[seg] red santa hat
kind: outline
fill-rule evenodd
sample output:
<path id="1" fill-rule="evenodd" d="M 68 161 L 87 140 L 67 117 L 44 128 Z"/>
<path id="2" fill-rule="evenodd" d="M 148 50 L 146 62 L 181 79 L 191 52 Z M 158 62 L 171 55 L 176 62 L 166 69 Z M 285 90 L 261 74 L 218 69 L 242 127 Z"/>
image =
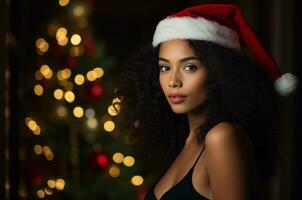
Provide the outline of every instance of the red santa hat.
<path id="1" fill-rule="evenodd" d="M 274 84 L 275 88 L 280 95 L 285 96 L 293 92 L 298 86 L 298 79 L 292 74 L 288 73 L 282 74 L 276 63 L 272 58 L 265 50 L 257 37 L 246 22 L 239 9 L 237 6 L 229 4 L 204 4 L 197 6 L 187 8 L 175 14 L 169 16 L 159 22 L 154 33 L 152 45 L 155 47 L 162 42 L 174 39 L 183 39 L 202 40 L 214 42 L 221 45 L 239 50 L 244 46 L 249 49 L 249 50 L 265 69 L 272 75 L 275 80 Z"/>

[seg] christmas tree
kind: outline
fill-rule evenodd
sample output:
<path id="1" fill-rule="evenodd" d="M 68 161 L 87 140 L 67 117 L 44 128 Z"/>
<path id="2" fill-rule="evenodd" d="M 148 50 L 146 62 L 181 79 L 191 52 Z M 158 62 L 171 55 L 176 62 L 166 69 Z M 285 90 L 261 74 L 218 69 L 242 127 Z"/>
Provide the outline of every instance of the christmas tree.
<path id="1" fill-rule="evenodd" d="M 143 199 L 147 186 L 151 179 L 143 176 L 143 166 L 137 158 L 137 154 L 131 147 L 128 131 L 123 124 L 123 118 L 117 118 L 121 107 L 113 104 L 121 99 L 113 98 L 114 82 L 114 59 L 106 56 L 106 42 L 95 38 L 89 22 L 89 17 L 93 7 L 93 1 L 79 1 L 59 0 L 58 5 L 48 9 L 53 10 L 50 20 L 41 22 L 41 31 L 37 33 L 35 45 L 36 52 L 35 61 L 35 70 L 28 84 L 32 86 L 26 92 L 26 96 L 30 96 L 31 101 L 27 102 L 21 139 L 20 157 L 21 163 L 21 176 L 19 196 L 26 199 Z"/>

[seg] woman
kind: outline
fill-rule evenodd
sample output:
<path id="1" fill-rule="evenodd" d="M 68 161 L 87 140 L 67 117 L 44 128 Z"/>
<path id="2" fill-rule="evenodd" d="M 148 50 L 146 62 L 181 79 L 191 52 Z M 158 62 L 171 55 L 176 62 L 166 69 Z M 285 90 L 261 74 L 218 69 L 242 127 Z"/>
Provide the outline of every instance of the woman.
<path id="1" fill-rule="evenodd" d="M 273 88 L 272 76 L 276 78 L 282 78 L 278 68 L 262 47 L 256 37 L 245 23 L 237 7 L 233 5 L 222 5 L 212 4 L 192 7 L 170 16 L 159 23 L 154 34 L 152 45 L 142 50 L 132 64 L 124 71 L 121 86 L 115 95 L 123 100 L 125 118 L 132 129 L 132 133 L 136 136 L 142 136 L 149 145 L 150 151 L 148 158 L 159 157 L 151 149 L 158 148 L 161 144 L 166 146 L 168 152 L 166 157 L 160 156 L 166 161 L 162 173 L 146 195 L 145 200 L 184 199 L 245 200 L 250 199 L 260 199 L 259 183 L 273 175 L 276 169 L 275 162 L 278 148 L 277 146 L 278 132 L 273 126 L 278 119 L 278 97 Z M 260 62 L 260 66 L 251 62 L 247 59 L 243 50 L 243 43 Z"/>

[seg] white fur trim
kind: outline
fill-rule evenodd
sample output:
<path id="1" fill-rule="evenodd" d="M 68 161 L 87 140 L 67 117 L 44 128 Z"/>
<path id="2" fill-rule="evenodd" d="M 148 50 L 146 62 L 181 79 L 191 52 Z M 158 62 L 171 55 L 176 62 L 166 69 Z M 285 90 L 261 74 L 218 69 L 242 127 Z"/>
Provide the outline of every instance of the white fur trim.
<path id="1" fill-rule="evenodd" d="M 279 93 L 279 95 L 283 96 L 287 96 L 292 93 L 297 89 L 299 84 L 298 85 L 298 80 L 296 76 L 290 73 L 286 73 L 284 74 L 283 74 L 278 78 L 275 80 L 274 85 L 275 90 Z"/>
<path id="2" fill-rule="evenodd" d="M 152 45 L 155 47 L 160 43 L 164 41 L 175 39 L 187 39 L 204 40 L 214 42 L 231 48 L 240 49 L 239 38 L 238 33 L 232 29 L 201 17 L 196 18 L 188 17 L 167 17 L 159 22 L 154 33 Z"/>

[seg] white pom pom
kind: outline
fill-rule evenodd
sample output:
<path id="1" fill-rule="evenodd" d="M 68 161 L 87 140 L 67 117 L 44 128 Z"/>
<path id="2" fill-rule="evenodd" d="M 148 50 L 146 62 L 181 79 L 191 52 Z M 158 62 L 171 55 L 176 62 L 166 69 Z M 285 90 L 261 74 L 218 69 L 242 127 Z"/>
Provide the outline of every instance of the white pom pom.
<path id="1" fill-rule="evenodd" d="M 298 88 L 298 80 L 296 76 L 290 73 L 284 73 L 286 74 L 282 74 L 282 76 L 276 79 L 274 83 L 274 87 L 277 92 L 282 96 L 287 96 L 293 92 Z"/>

